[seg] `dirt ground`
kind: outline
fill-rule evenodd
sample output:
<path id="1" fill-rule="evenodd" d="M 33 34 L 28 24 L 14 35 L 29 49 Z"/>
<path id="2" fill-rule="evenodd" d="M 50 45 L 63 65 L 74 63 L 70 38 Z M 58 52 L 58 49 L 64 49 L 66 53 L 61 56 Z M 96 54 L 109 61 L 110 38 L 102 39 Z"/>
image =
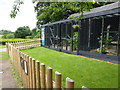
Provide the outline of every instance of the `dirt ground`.
<path id="1" fill-rule="evenodd" d="M 12 71 L 10 69 L 11 65 L 9 60 L 0 60 L 0 90 L 3 88 L 19 88 L 16 86 L 16 82 L 14 78 L 13 79 Z"/>

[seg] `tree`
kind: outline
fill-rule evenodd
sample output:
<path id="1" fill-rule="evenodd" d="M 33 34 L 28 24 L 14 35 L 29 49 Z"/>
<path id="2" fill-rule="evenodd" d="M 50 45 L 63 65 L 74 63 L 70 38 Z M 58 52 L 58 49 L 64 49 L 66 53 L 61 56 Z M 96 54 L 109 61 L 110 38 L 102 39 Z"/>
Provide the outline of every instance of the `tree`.
<path id="1" fill-rule="evenodd" d="M 6 35 L 4 34 L 14 33 L 9 30 L 0 30 L 0 35 Z"/>
<path id="2" fill-rule="evenodd" d="M 31 34 L 32 32 L 32 36 L 34 36 L 38 33 L 36 31 L 37 29 L 35 27 L 33 30 L 32 28 Z"/>
<path id="3" fill-rule="evenodd" d="M 80 16 L 75 19 L 81 19 L 83 17 L 83 13 L 84 11 L 88 11 L 93 8 L 104 5 L 109 4 L 109 2 L 94 2 L 96 3 L 92 2 L 37 2 L 36 7 L 35 5 L 35 9 L 37 13 L 37 17 L 38 21 L 37 20 L 37 25 L 41 24 L 45 24 L 57 21 L 66 19 L 72 14 L 77 13 L 81 13 L 81 16 Z M 15 18 L 16 15 L 19 10 L 20 5 L 24 3 L 23 2 L 22 0 L 18 0 L 18 2 L 15 2 L 14 6 L 13 4 L 13 10 L 11 12 L 11 17 Z"/>
<path id="4" fill-rule="evenodd" d="M 84 11 L 89 11 L 92 7 L 92 2 L 38 2 L 36 5 L 35 9 L 37 13 L 37 20 L 38 18 L 37 24 L 44 24 L 53 22 L 65 19 L 67 19 L 71 14 L 76 13 L 82 13 L 82 15 Z"/>
<path id="5" fill-rule="evenodd" d="M 26 36 L 30 36 L 31 34 L 30 28 L 27 26 L 22 26 L 24 27 L 20 27 L 15 31 L 14 36 L 15 34 L 15 38 L 25 38 Z"/>
<path id="6" fill-rule="evenodd" d="M 7 39 L 11 39 L 15 37 L 13 33 L 9 33 L 11 34 L 6 34 L 2 36 L 2 38 Z"/>

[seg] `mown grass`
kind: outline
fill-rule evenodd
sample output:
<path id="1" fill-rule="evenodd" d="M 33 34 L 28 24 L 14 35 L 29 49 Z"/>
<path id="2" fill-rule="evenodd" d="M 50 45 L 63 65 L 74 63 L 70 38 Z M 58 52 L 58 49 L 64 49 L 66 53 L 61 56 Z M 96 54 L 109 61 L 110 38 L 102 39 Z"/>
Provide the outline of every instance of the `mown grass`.
<path id="1" fill-rule="evenodd" d="M 0 60 L 10 59 L 8 58 L 10 58 L 8 54 L 6 53 L 8 52 L 0 52 Z"/>
<path id="2" fill-rule="evenodd" d="M 114 64 L 105 62 L 99 61 L 93 59 L 82 57 L 75 55 L 68 54 L 48 49 L 41 47 L 37 47 L 39 48 L 35 48 L 22 50 L 24 53 L 29 55 L 33 58 L 40 61 L 41 63 L 45 63 L 46 66 L 49 66 L 53 68 L 55 73 L 55 71 L 57 71 L 61 73 L 62 73 L 62 86 L 65 87 L 65 81 L 66 77 L 69 77 L 74 80 L 76 89 L 77 88 L 81 88 L 82 86 L 86 86 L 88 88 L 118 88 L 118 64 Z"/>

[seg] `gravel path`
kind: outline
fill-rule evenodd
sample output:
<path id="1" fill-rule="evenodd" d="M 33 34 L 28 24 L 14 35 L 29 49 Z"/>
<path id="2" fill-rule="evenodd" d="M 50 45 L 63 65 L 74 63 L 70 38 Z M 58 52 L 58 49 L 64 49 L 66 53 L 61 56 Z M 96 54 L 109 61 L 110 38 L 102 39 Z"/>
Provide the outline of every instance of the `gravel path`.
<path id="1" fill-rule="evenodd" d="M 0 52 L 5 52 L 6 50 L 6 48 L 2 48 L 1 50 L 0 48 Z"/>
<path id="2" fill-rule="evenodd" d="M 10 65 L 9 60 L 0 60 L 0 89 L 1 90 L 1 88 L 17 88 L 15 79 L 14 79 L 12 75 L 12 71 L 10 70 L 11 64 Z"/>

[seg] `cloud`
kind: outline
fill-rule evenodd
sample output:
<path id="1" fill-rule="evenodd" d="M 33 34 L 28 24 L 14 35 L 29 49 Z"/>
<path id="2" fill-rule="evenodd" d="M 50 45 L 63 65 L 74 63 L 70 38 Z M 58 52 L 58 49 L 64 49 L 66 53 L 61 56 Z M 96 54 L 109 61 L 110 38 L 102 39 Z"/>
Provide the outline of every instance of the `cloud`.
<path id="1" fill-rule="evenodd" d="M 33 5 L 32 1 L 28 0 L 26 0 L 24 1 L 24 5 L 21 5 L 20 10 L 20 11 L 17 15 L 15 19 L 11 18 L 10 17 L 9 15 L 12 9 L 12 8 L 14 1 L 15 0 L 0 0 L 0 30 L 4 29 L 14 31 L 19 27 L 22 26 L 28 26 L 32 29 L 33 28 L 35 28 L 36 24 L 36 14 L 35 14 Z"/>

